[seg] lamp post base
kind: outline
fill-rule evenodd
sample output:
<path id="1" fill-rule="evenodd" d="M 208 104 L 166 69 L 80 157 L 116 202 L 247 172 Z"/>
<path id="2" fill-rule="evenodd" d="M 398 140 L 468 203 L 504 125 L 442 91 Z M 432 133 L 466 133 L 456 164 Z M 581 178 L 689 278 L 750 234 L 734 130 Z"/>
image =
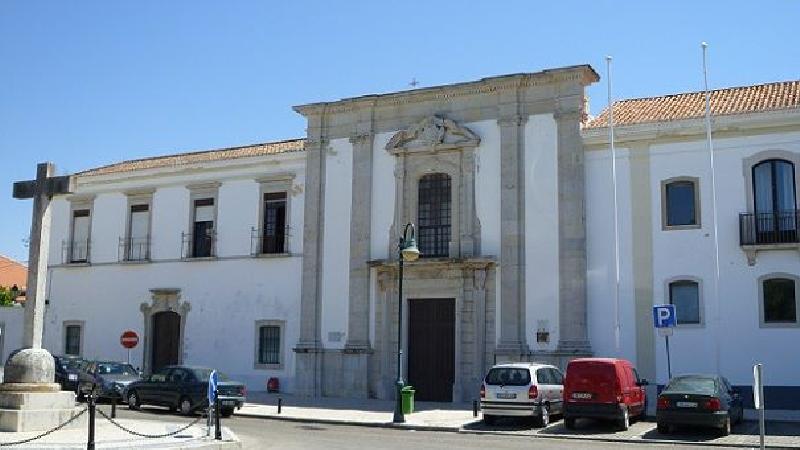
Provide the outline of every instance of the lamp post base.
<path id="1" fill-rule="evenodd" d="M 396 395 L 395 408 L 393 418 L 393 423 L 405 423 L 404 415 L 402 407 L 402 390 L 404 387 L 404 383 L 402 379 L 398 379 L 396 383 Z"/>

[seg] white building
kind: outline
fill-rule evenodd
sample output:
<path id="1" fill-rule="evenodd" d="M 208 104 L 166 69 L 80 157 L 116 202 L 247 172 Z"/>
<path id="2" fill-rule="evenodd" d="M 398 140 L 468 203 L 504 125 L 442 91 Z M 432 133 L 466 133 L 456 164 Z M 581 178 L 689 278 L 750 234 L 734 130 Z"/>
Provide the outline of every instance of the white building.
<path id="1" fill-rule="evenodd" d="M 620 356 L 634 361 L 644 379 L 666 381 L 663 343 L 652 328 L 652 305 L 676 302 L 681 322 L 672 339 L 672 372 L 720 371 L 738 385 L 749 385 L 752 362 L 766 364 L 768 401 L 780 402 L 800 393 L 800 363 L 783 349 L 800 336 L 797 300 L 799 266 L 795 179 L 800 161 L 800 82 L 720 90 L 713 93 L 716 196 L 713 200 L 700 93 L 619 102 L 616 107 L 620 256 L 620 286 L 616 302 L 613 191 L 605 115 L 587 120 L 584 87 L 599 78 L 589 66 L 577 66 L 465 83 L 295 107 L 308 121 L 307 139 L 125 162 L 79 173 L 76 193 L 54 200 L 45 343 L 53 353 L 78 353 L 86 357 L 126 359 L 118 335 L 130 328 L 144 338 L 131 359 L 148 371 L 170 362 L 212 365 L 260 390 L 268 377 L 279 377 L 283 390 L 308 395 L 392 398 L 396 376 L 398 320 L 397 242 L 405 224 L 412 221 L 423 258 L 404 267 L 403 312 L 404 379 L 417 387 L 417 399 L 458 400 L 473 398 L 486 368 L 500 360 L 548 360 L 563 366 L 569 358 L 585 355 Z M 719 282 L 715 270 L 714 202 L 718 218 Z"/>

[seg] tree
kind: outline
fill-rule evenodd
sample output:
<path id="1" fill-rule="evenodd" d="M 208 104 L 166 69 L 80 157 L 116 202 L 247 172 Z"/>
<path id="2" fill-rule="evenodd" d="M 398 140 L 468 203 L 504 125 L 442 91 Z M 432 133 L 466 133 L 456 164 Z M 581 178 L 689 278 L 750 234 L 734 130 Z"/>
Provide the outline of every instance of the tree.
<path id="1" fill-rule="evenodd" d="M 0 286 L 0 306 L 12 306 L 15 304 L 15 300 L 17 293 L 8 287 Z"/>

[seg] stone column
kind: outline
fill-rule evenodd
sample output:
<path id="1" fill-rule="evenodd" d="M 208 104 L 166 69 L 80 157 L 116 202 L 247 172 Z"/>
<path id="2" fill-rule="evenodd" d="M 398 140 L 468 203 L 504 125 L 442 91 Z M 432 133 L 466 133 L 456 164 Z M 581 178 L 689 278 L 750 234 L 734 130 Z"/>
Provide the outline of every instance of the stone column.
<path id="1" fill-rule="evenodd" d="M 518 356 L 528 352 L 525 336 L 525 291 L 524 268 L 525 261 L 524 248 L 525 213 L 524 202 L 524 127 L 528 117 L 512 114 L 497 120 L 500 128 L 501 186 L 501 243 L 500 266 L 501 270 L 500 327 L 500 341 L 495 352 L 499 355 Z"/>
<path id="2" fill-rule="evenodd" d="M 370 312 L 369 308 L 370 292 L 370 269 L 367 264 L 370 256 L 372 174 L 373 135 L 369 133 L 355 133 L 350 139 L 353 149 L 352 193 L 350 238 L 350 257 L 348 329 L 348 336 L 344 351 L 344 383 L 342 395 L 346 397 L 366 398 L 368 393 L 367 356 L 370 351 L 369 332 Z"/>
<path id="3" fill-rule="evenodd" d="M 559 281 L 559 342 L 557 348 L 558 352 L 580 355 L 590 354 L 591 350 L 588 338 L 587 317 L 586 272 L 585 179 L 584 153 L 580 130 L 581 108 L 577 106 L 568 110 L 560 110 L 555 115 L 557 126 L 558 203 Z"/>
<path id="4" fill-rule="evenodd" d="M 296 394 L 306 396 L 321 396 L 322 364 L 322 348 L 320 326 L 321 316 L 320 299 L 324 210 L 324 184 L 327 141 L 321 134 L 321 116 L 309 117 L 309 137 L 306 142 L 306 170 L 303 245 L 302 277 L 300 315 L 300 337 L 295 349 L 296 355 Z"/>

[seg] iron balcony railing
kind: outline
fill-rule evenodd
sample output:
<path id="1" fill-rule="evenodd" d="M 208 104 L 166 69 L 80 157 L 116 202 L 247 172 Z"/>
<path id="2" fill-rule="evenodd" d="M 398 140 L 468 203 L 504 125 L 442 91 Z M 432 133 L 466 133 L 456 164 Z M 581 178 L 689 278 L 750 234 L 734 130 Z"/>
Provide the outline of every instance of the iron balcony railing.
<path id="1" fill-rule="evenodd" d="M 291 228 L 287 226 L 283 228 L 283 233 L 271 233 L 267 236 L 262 229 L 255 228 L 251 228 L 251 255 L 255 256 L 263 254 L 284 254 L 289 253 L 289 241 Z"/>
<path id="2" fill-rule="evenodd" d="M 119 239 L 118 254 L 118 261 L 150 261 L 150 256 L 151 240 L 149 236 L 145 237 L 137 238 L 128 237 Z"/>
<path id="3" fill-rule="evenodd" d="M 77 263 L 88 263 L 90 260 L 90 254 L 91 244 L 89 240 L 72 240 L 68 241 L 62 241 L 62 263 L 66 264 Z"/>
<path id="4" fill-rule="evenodd" d="M 182 247 L 181 252 L 182 258 L 195 258 L 216 257 L 216 232 L 212 231 L 197 236 L 187 233 L 182 233 Z"/>
<path id="5" fill-rule="evenodd" d="M 796 210 L 781 211 L 766 213 L 743 213 L 739 214 L 740 245 L 782 244 L 785 243 L 800 243 L 798 236 L 798 223 L 800 223 L 800 211 Z"/>

